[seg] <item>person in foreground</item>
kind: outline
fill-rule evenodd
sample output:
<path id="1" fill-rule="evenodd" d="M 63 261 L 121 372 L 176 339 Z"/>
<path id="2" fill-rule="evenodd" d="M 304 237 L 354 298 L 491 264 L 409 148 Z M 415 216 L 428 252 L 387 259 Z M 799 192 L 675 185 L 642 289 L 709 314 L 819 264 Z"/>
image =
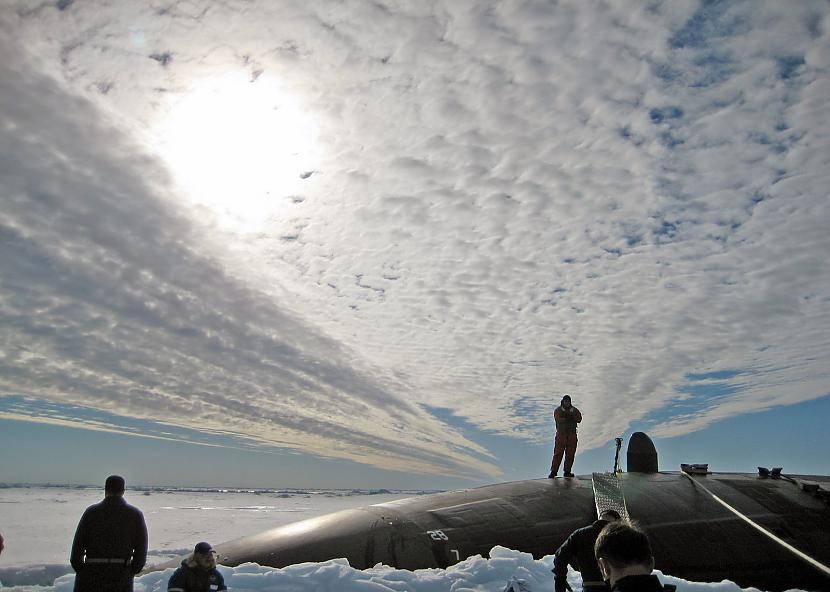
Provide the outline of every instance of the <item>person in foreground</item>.
<path id="1" fill-rule="evenodd" d="M 577 424 L 582 421 L 582 416 L 579 410 L 572 405 L 570 394 L 562 397 L 559 407 L 553 412 L 556 428 L 554 451 L 548 478 L 556 478 L 564 453 L 565 458 L 564 467 L 564 477 L 574 477 L 571 471 L 577 447 Z"/>
<path id="2" fill-rule="evenodd" d="M 105 481 L 105 497 L 102 501 L 87 508 L 81 518 L 76 530 L 71 551 L 70 562 L 76 573 L 74 592 L 133 592 L 133 577 L 145 566 L 148 544 L 147 528 L 142 512 L 124 501 L 125 481 L 121 476 L 111 475 Z"/>
<path id="3" fill-rule="evenodd" d="M 620 520 L 620 514 L 615 510 L 609 509 L 602 512 L 598 520 L 588 526 L 575 530 L 559 548 L 556 552 L 553 565 L 554 581 L 554 592 L 565 592 L 571 589 L 567 581 L 568 563 L 580 572 L 583 582 L 583 592 L 604 592 L 608 590 L 601 573 L 594 553 L 595 543 L 600 533 L 606 525 Z"/>
<path id="4" fill-rule="evenodd" d="M 181 565 L 173 574 L 168 582 L 167 592 L 219 592 L 227 589 L 222 575 L 216 568 L 216 555 L 210 544 L 206 542 L 201 542 L 196 545 L 192 554 L 182 561 Z"/>
<path id="5" fill-rule="evenodd" d="M 657 577 L 652 574 L 654 559 L 647 535 L 637 527 L 626 522 L 616 521 L 604 527 L 597 538 L 594 550 L 596 559 L 603 577 L 608 581 L 611 592 L 672 592 L 677 588 L 672 585 L 662 585 Z"/>

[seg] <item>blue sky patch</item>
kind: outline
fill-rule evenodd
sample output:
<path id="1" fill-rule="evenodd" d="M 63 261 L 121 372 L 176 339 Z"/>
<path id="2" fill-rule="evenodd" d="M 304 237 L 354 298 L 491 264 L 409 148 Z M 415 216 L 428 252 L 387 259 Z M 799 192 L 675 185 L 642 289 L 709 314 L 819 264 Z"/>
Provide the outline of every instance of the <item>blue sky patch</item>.
<path id="1" fill-rule="evenodd" d="M 87 426 L 91 429 L 102 428 L 137 436 L 167 439 L 187 443 L 255 448 L 250 445 L 224 435 L 218 435 L 210 432 L 160 424 L 152 421 L 123 416 L 75 405 L 58 403 L 15 395 L 0 397 L 0 411 L 30 417 L 35 421 L 44 420 L 68 421 L 78 424 L 77 427 Z"/>
<path id="2" fill-rule="evenodd" d="M 780 57 L 776 60 L 780 78 L 788 80 L 794 77 L 798 74 L 798 70 L 805 64 L 805 60 L 803 56 L 798 55 L 796 56 L 790 56 Z"/>
<path id="3" fill-rule="evenodd" d="M 702 48 L 710 45 L 714 39 L 729 37 L 747 31 L 747 26 L 743 19 L 738 16 L 728 14 L 730 9 L 734 6 L 733 2 L 721 0 L 704 0 L 693 16 L 687 20 L 683 27 L 672 36 L 669 41 L 670 46 L 677 49 L 686 48 Z"/>
<path id="4" fill-rule="evenodd" d="M 728 380 L 744 373 L 743 371 L 732 369 L 728 370 L 724 370 L 705 373 L 686 373 L 686 379 L 694 382 L 716 380 Z"/>
<path id="5" fill-rule="evenodd" d="M 649 111 L 649 117 L 653 123 L 661 123 L 667 120 L 679 118 L 683 116 L 683 110 L 676 106 L 671 106 L 659 109 L 655 108 Z"/>
<path id="6" fill-rule="evenodd" d="M 659 423 L 665 419 L 679 415 L 692 413 L 715 402 L 740 392 L 742 386 L 729 382 L 733 379 L 746 373 L 739 370 L 730 369 L 705 373 L 686 373 L 686 383 L 677 387 L 676 391 L 683 395 L 682 399 L 673 402 L 644 419 L 646 423 L 651 425 Z"/>

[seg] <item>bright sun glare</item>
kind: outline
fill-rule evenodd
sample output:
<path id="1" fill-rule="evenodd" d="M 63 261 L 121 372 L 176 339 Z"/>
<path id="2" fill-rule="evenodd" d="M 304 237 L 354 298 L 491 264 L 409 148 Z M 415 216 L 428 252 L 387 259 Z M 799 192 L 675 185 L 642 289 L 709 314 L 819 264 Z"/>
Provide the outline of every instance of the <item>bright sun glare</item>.
<path id="1" fill-rule="evenodd" d="M 318 156 L 317 125 L 298 100 L 284 89 L 277 79 L 264 74 L 252 81 L 246 74 L 236 73 L 201 81 L 173 101 L 167 114 L 156 129 L 158 148 L 189 200 L 212 209 L 220 226 L 239 231 L 252 231 L 277 213 L 289 197 L 298 193 L 303 182 L 301 175 L 313 169 Z"/>

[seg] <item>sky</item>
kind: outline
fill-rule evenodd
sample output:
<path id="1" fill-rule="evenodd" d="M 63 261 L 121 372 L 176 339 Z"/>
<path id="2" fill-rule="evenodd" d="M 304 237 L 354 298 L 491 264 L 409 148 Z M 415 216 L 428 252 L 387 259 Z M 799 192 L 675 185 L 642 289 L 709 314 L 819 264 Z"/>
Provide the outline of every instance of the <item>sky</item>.
<path id="1" fill-rule="evenodd" d="M 450 488 L 547 475 L 553 431 L 551 413 L 566 392 L 583 413 L 576 473 L 610 468 L 614 437 L 646 430 L 663 452 L 660 468 L 707 461 L 716 469 L 751 471 L 765 463 L 801 473 L 830 473 L 823 420 L 830 416 L 830 209 L 830 6 L 825 2 L 442 2 L 346 1 L 342 2 L 9 0 L 0 7 L 0 440 L 0 474 L 5 482 L 98 483 L 112 471 L 144 484 Z"/>

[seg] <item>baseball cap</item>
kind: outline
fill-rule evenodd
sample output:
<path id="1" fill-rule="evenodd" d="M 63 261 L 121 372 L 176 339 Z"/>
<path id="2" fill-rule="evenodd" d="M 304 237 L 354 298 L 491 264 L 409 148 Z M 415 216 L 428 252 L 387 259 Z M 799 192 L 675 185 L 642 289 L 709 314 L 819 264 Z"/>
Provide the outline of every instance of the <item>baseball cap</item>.
<path id="1" fill-rule="evenodd" d="M 194 553 L 203 554 L 208 554 L 214 551 L 213 550 L 210 544 L 206 542 L 199 542 L 194 548 Z"/>

